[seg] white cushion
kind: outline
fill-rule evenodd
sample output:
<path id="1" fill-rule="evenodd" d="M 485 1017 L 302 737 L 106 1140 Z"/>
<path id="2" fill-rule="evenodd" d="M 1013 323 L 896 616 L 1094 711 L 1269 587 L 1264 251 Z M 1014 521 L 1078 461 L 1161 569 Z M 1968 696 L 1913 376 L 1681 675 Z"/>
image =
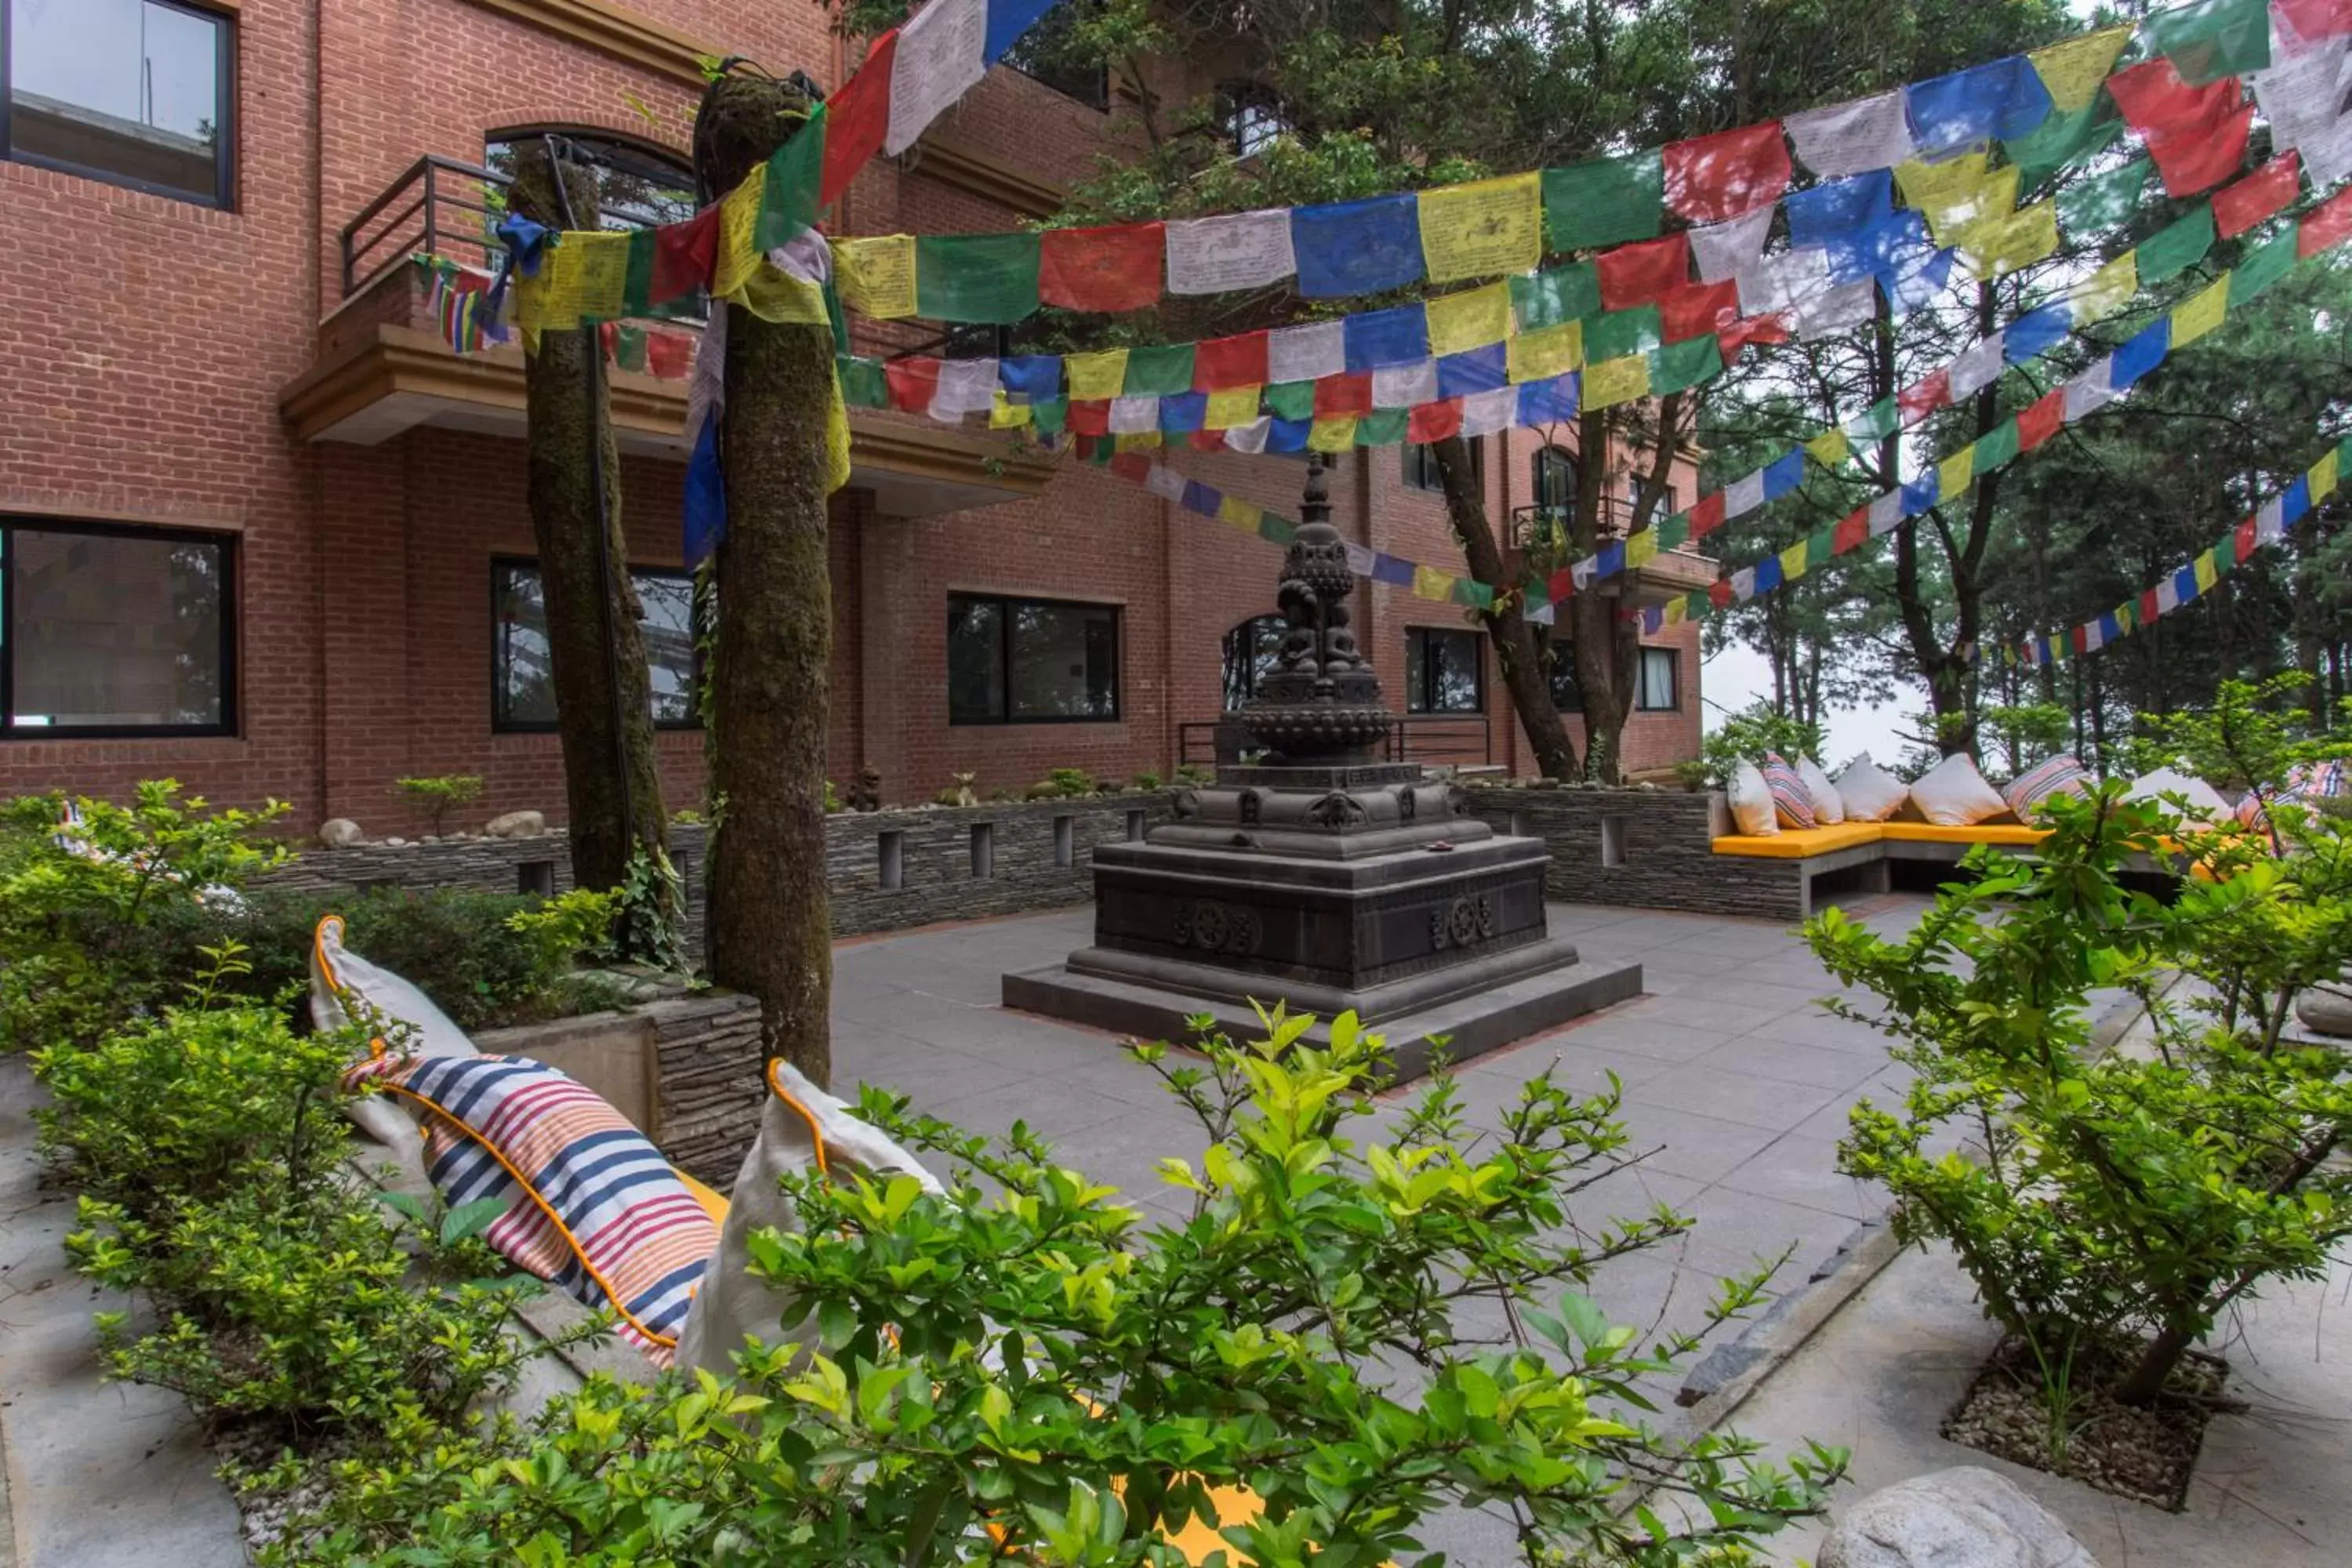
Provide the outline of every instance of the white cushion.
<path id="1" fill-rule="evenodd" d="M 1892 817 L 1908 799 L 1908 789 L 1900 779 L 1878 767 L 1865 750 L 1850 762 L 1833 781 L 1845 820 L 1854 822 L 1883 822 Z"/>
<path id="2" fill-rule="evenodd" d="M 345 926 L 341 915 L 322 917 L 316 928 L 310 963 L 310 1008 L 314 1025 L 321 1030 L 339 1029 L 355 1022 L 387 1030 L 393 1026 L 406 1026 L 397 1047 L 403 1057 L 470 1057 L 479 1054 L 470 1038 L 418 988 L 394 973 L 369 963 L 342 946 Z M 347 1099 L 345 1108 L 352 1120 L 377 1142 L 395 1148 L 417 1137 L 417 1125 L 402 1105 L 385 1096 Z"/>
<path id="3" fill-rule="evenodd" d="M 1727 786 L 1727 801 L 1739 834 L 1746 836 L 1771 836 L 1780 832 L 1778 816 L 1769 787 L 1758 765 L 1744 760 L 1737 763 Z"/>
<path id="4" fill-rule="evenodd" d="M 2011 813 L 2008 804 L 1982 775 L 1973 759 L 1963 752 L 1948 756 L 1910 786 L 1911 802 L 1928 824 L 1950 826 L 1971 826 Z"/>
<path id="5" fill-rule="evenodd" d="M 1841 824 L 1846 816 L 1837 786 L 1823 768 L 1809 758 L 1801 758 L 1795 763 L 1796 771 L 1803 781 L 1813 802 L 1815 819 L 1819 826 Z"/>
<path id="6" fill-rule="evenodd" d="M 2156 770 L 2134 782 L 2126 795 L 2129 800 L 2160 802 L 2164 795 L 2184 796 L 2189 806 L 2182 819 L 2186 825 L 2200 827 L 2219 827 L 2232 819 L 2231 807 L 2215 789 L 2201 779 L 2168 766 Z"/>

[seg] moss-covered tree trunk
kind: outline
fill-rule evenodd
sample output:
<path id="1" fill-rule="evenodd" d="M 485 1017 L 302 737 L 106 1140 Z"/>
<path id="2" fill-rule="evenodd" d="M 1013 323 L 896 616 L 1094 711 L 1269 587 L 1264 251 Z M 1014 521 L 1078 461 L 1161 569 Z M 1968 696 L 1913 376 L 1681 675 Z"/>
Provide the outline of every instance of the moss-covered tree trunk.
<path id="1" fill-rule="evenodd" d="M 1632 706 L 1633 677 L 1639 659 L 1639 625 L 1626 622 L 1621 613 L 1625 600 L 1597 588 L 1575 594 L 1568 600 L 1573 631 L 1571 646 L 1585 721 L 1584 779 L 1612 785 L 1622 782 L 1621 740 Z M 1601 529 L 1611 421 L 1606 411 L 1588 411 L 1580 416 L 1576 500 L 1570 527 L 1572 557 L 1590 559 L 1608 542 Z"/>
<path id="2" fill-rule="evenodd" d="M 713 980 L 760 999 L 763 1046 L 822 1085 L 830 1083 L 829 1020 L 831 930 L 824 824 L 832 618 L 828 568 L 825 434 L 834 347 L 824 327 L 765 321 L 729 305 L 721 445 L 728 518 L 715 560 L 719 614 L 711 665 L 711 716 L 717 737 L 711 783 L 718 816 L 709 873 L 708 946 Z M 797 130 L 810 107 L 793 87 L 765 79 L 727 78 L 713 86 L 695 132 L 698 171 L 709 191 L 729 191 Z"/>
<path id="3" fill-rule="evenodd" d="M 1499 595 L 1494 607 L 1480 614 L 1496 652 L 1504 687 L 1543 776 L 1566 782 L 1577 777 L 1577 754 L 1552 695 L 1548 665 L 1527 618 L 1522 596 Z M 1474 580 L 1500 587 L 1506 583 L 1505 563 L 1489 520 L 1466 440 L 1456 435 L 1436 443 L 1432 449 L 1438 462 L 1451 522 Z"/>
<path id="4" fill-rule="evenodd" d="M 569 846 L 574 879 L 582 888 L 604 889 L 622 886 L 638 851 L 658 865 L 666 854 L 667 819 L 660 793 L 641 606 L 627 573 L 617 440 L 610 420 L 601 364 L 592 384 L 590 355 L 599 353 L 592 330 L 543 331 L 526 363 L 528 500 L 540 565 L 551 678 L 566 784 Z M 566 172 L 569 222 L 546 149 L 540 145 L 520 158 L 510 199 L 516 211 L 550 227 L 595 227 L 597 216 L 594 181 L 575 166 Z"/>

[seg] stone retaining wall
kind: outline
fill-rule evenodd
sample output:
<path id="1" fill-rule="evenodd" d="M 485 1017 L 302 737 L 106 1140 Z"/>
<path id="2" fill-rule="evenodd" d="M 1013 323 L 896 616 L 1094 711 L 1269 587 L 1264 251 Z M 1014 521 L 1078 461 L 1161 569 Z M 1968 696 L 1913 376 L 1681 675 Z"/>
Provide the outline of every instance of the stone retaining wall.
<path id="1" fill-rule="evenodd" d="M 1546 889 L 1553 899 L 1571 901 L 1793 921 L 1801 918 L 1803 891 L 1795 863 L 1713 854 L 1712 838 L 1725 829 L 1720 796 L 1664 790 L 1491 786 L 1466 790 L 1472 813 L 1499 830 L 1542 839 L 1551 857 Z"/>

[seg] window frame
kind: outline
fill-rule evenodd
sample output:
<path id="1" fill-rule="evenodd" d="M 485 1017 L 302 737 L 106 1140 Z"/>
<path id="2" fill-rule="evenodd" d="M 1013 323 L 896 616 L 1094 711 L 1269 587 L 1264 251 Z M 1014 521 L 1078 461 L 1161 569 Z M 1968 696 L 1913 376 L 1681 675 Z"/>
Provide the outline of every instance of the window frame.
<path id="1" fill-rule="evenodd" d="M 209 198 L 183 189 L 58 158 L 16 151 L 14 142 L 14 64 L 10 45 L 16 0 L 0 0 L 0 161 L 17 163 L 215 210 L 236 212 L 238 164 L 236 155 L 240 112 L 236 35 L 239 14 L 184 0 L 141 0 L 163 8 L 205 20 L 215 26 L 215 104 L 217 125 L 214 153 L 215 189 Z"/>
<path id="2" fill-rule="evenodd" d="M 1236 638 L 1248 636 L 1252 643 L 1244 648 L 1241 671 L 1241 703 L 1223 707 L 1222 713 L 1234 714 L 1257 696 L 1254 650 L 1256 629 L 1263 626 L 1279 627 L 1282 637 L 1287 638 L 1288 620 L 1277 613 L 1270 612 L 1248 617 L 1228 628 L 1221 639 L 1221 700 L 1233 697 L 1236 683 L 1232 660 Z"/>
<path id="3" fill-rule="evenodd" d="M 543 570 L 537 555 L 499 554 L 491 555 L 487 580 L 489 598 L 490 726 L 492 734 L 551 734 L 560 732 L 560 719 L 534 720 L 509 718 L 506 713 L 506 664 L 501 605 L 502 573 L 521 568 L 541 575 L 543 594 Z M 695 574 L 684 567 L 628 564 L 624 567 L 632 580 L 649 577 L 683 583 L 691 588 Z M 690 691 L 699 692 L 705 677 L 703 640 L 697 613 L 690 609 L 689 631 L 694 642 Z M 704 728 L 697 702 L 689 702 L 689 717 L 680 720 L 654 719 L 656 732 L 698 732 Z"/>
<path id="4" fill-rule="evenodd" d="M 0 741 L 45 741 L 52 742 L 84 740 L 229 737 L 238 734 L 238 534 L 229 531 L 50 518 L 38 514 L 0 514 Z M 16 715 L 16 584 L 21 581 L 16 560 L 18 531 L 211 544 L 218 550 L 220 592 L 218 662 L 221 717 L 212 723 L 190 724 L 17 725 Z"/>
<path id="5" fill-rule="evenodd" d="M 1563 714 L 1584 712 L 1584 704 L 1580 680 L 1576 672 L 1573 640 L 1554 635 L 1543 644 L 1548 665 L 1546 681 L 1556 709 Z M 1562 689 L 1563 681 L 1568 689 L 1564 697 Z"/>
<path id="6" fill-rule="evenodd" d="M 1117 724 L 1124 721 L 1124 605 L 1113 603 L 977 591 L 950 590 L 942 602 L 950 617 L 958 601 L 991 603 L 999 606 L 998 677 L 1003 699 L 1002 716 L 988 718 L 957 717 L 952 701 L 951 649 L 943 645 L 942 675 L 947 677 L 948 724 L 955 728 L 1000 728 L 1021 725 Z M 1012 610 L 1024 605 L 1104 612 L 1110 617 L 1113 642 L 1110 710 L 1108 714 L 1017 716 L 1013 711 L 1013 666 Z"/>
<path id="7" fill-rule="evenodd" d="M 1406 717 L 1465 718 L 1487 713 L 1487 686 L 1485 653 L 1487 638 L 1477 631 L 1456 626 L 1422 624 L 1406 626 Z M 1431 675 L 1435 666 L 1430 657 L 1428 640 L 1433 637 L 1458 637 L 1470 640 L 1474 675 L 1475 706 L 1468 708 L 1441 708 L 1434 706 Z M 1412 680 L 1412 647 L 1416 642 L 1423 644 L 1421 690 L 1415 690 Z M 1423 705 L 1415 708 L 1416 700 Z"/>
<path id="8" fill-rule="evenodd" d="M 1652 645 L 1641 645 L 1637 657 L 1639 663 L 1634 691 L 1634 711 L 1639 712 L 1662 713 L 1680 711 L 1682 692 L 1680 680 L 1679 648 Z M 1647 669 L 1654 654 L 1664 661 L 1669 673 L 1670 702 L 1662 705 L 1653 704 L 1646 700 L 1648 690 Z"/>
<path id="9" fill-rule="evenodd" d="M 1407 489 L 1444 497 L 1443 478 L 1428 443 L 1407 442 L 1401 446 L 1401 481 Z M 1466 441 L 1471 455 L 1474 488 L 1483 496 L 1485 492 L 1484 453 L 1484 437 L 1470 437 Z"/>

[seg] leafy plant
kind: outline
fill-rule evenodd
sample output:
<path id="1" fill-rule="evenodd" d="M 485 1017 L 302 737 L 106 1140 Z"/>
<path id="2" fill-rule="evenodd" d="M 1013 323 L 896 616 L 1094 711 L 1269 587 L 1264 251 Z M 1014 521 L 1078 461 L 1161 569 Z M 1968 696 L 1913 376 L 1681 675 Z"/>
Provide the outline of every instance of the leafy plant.
<path id="1" fill-rule="evenodd" d="M 325 1507 L 273 1561 L 345 1563 L 430 1551 L 437 1561 L 802 1561 L 879 1567 L 987 1560 L 1098 1565 L 1182 1563 L 1170 1538 L 1196 1520 L 1222 1535 L 1227 1562 L 1371 1564 L 1416 1555 L 1421 1523 L 1448 1507 L 1508 1510 L 1529 1563 L 1592 1559 L 1658 1566 L 1727 1554 L 1818 1509 L 1843 1456 L 1816 1447 L 1782 1470 L 1736 1436 L 1667 1437 L 1643 1426 L 1641 1381 L 1668 1372 L 1696 1341 L 1612 1324 L 1579 1289 L 1601 1263 L 1682 1233 L 1689 1222 L 1661 1208 L 1638 1220 L 1589 1222 L 1568 1201 L 1632 1160 L 1611 1091 L 1580 1100 L 1545 1078 L 1528 1085 L 1490 1144 L 1473 1142 L 1443 1079 L 1376 1132 L 1371 1093 L 1387 1080 L 1381 1042 L 1341 1016 L 1326 1049 L 1307 1041 L 1310 1019 L 1275 1015 L 1249 1047 L 1206 1035 L 1202 1059 L 1139 1047 L 1211 1139 L 1202 1160 L 1166 1162 L 1166 1179 L 1193 1199 L 1188 1220 L 1150 1227 L 1113 1193 L 1059 1165 L 1024 1128 L 994 1144 L 907 1112 L 905 1102 L 869 1089 L 861 1113 L 954 1166 L 948 1196 L 927 1196 L 915 1181 L 791 1184 L 805 1228 L 752 1237 L 752 1268 L 775 1287 L 781 1324 L 813 1320 L 815 1343 L 761 1345 L 739 1356 L 739 1384 L 671 1376 L 649 1394 L 596 1381 L 526 1430 L 497 1427 L 383 1475 L 343 1471 Z M 1711 1322 L 1753 1303 L 1769 1269 L 1725 1287 Z M 1246 1521 L 1217 1489 L 1244 1484 L 1263 1505 Z"/>
<path id="2" fill-rule="evenodd" d="M 686 895 L 683 878 L 665 850 L 656 849 L 649 856 L 641 845 L 633 854 L 622 886 L 614 891 L 617 911 L 611 949 L 623 959 L 648 963 L 675 975 L 690 975 L 695 966 L 686 946 L 685 915 Z"/>
<path id="3" fill-rule="evenodd" d="M 971 807 L 981 805 L 980 798 L 973 787 L 977 774 L 971 772 L 951 773 L 950 785 L 935 796 L 934 803 L 940 805 L 952 807 Z"/>
<path id="4" fill-rule="evenodd" d="M 1051 769 L 1046 777 L 1030 787 L 1026 793 L 1029 799 L 1064 799 L 1086 797 L 1101 792 L 1102 786 L 1086 769 L 1071 767 Z"/>
<path id="5" fill-rule="evenodd" d="M 1727 788 L 1733 771 L 1740 762 L 1758 763 L 1768 751 L 1777 752 L 1792 763 L 1801 757 L 1818 759 L 1824 740 L 1820 725 L 1782 716 L 1761 700 L 1743 710 L 1728 715 L 1720 726 L 1703 739 L 1701 761 L 1711 787 Z"/>
<path id="6" fill-rule="evenodd" d="M 2142 773 L 2177 762 L 2217 787 L 2250 793 L 2258 798 L 2275 849 L 2284 847 L 2281 826 L 2274 810 L 2284 797 L 2288 779 L 2299 767 L 2352 756 L 2352 734 L 2336 737 L 2316 732 L 2302 695 L 2312 683 L 2309 675 L 2295 669 L 2256 682 L 2224 680 L 2207 709 L 2138 716 L 2138 733 L 2129 749 L 2135 771 Z"/>
<path id="7" fill-rule="evenodd" d="M 1138 773 L 1133 780 L 1133 787 L 1140 791 L 1150 792 L 1160 788 L 1162 782 L 1161 777 L 1157 772 L 1145 771 Z"/>
<path id="8" fill-rule="evenodd" d="M 542 961 L 551 968 L 570 963 L 580 953 L 598 958 L 611 957 L 621 897 L 617 890 L 574 888 L 505 916 L 504 927 L 538 945 Z"/>
<path id="9" fill-rule="evenodd" d="M 1179 765 L 1173 776 L 1173 782 L 1180 786 L 1200 787 L 1214 783 L 1214 770 L 1186 763 Z"/>
<path id="10" fill-rule="evenodd" d="M 473 804 L 484 795 L 485 780 L 477 774 L 402 777 L 395 781 L 395 791 L 429 814 L 435 836 L 442 836 L 446 816 L 451 809 Z"/>
<path id="11" fill-rule="evenodd" d="M 833 781 L 827 779 L 824 781 L 823 810 L 829 814 L 840 813 L 844 808 L 843 802 Z"/>
<path id="12" fill-rule="evenodd" d="M 2009 774 L 2015 777 L 2065 752 L 2072 742 L 2075 716 L 2071 709 L 2053 702 L 1985 707 L 1979 714 L 1979 732 L 1999 745 Z M 1985 748 L 1990 757 L 1991 745 Z"/>

